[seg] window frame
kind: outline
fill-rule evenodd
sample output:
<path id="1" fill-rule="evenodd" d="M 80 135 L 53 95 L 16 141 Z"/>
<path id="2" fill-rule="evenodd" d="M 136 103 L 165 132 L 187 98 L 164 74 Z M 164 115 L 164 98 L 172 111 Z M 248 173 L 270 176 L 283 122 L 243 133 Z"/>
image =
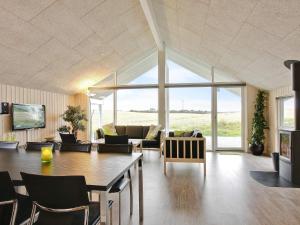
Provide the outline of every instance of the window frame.
<path id="1" fill-rule="evenodd" d="M 289 95 L 287 96 L 283 96 L 277 97 L 277 118 L 278 130 L 283 129 L 293 129 L 295 128 L 295 124 L 294 123 L 293 127 L 284 126 L 284 102 L 285 100 L 294 99 L 294 97 L 293 95 Z M 295 121 L 295 114 L 293 120 Z"/>

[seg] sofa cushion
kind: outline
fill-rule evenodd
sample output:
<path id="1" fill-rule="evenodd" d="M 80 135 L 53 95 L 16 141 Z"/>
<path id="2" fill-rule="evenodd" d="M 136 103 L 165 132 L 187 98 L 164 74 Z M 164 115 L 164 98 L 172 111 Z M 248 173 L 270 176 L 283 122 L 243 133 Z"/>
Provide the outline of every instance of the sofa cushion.
<path id="1" fill-rule="evenodd" d="M 144 139 L 151 140 L 152 140 L 156 138 L 161 126 L 159 125 L 151 125 L 148 132 L 146 138 Z"/>
<path id="2" fill-rule="evenodd" d="M 102 128 L 105 135 L 118 135 L 116 131 L 115 127 L 113 123 L 108 124 L 104 125 L 103 124 Z"/>
<path id="3" fill-rule="evenodd" d="M 194 133 L 194 131 L 190 131 L 188 132 L 184 132 L 182 136 L 183 137 L 192 137 L 192 136 Z"/>
<path id="4" fill-rule="evenodd" d="M 104 133 L 102 128 L 100 128 L 96 130 L 96 135 L 98 140 L 99 139 L 104 138 Z"/>
<path id="5" fill-rule="evenodd" d="M 143 139 L 143 126 L 127 126 L 126 129 L 126 136 L 127 134 L 129 138 L 136 139 Z"/>
<path id="6" fill-rule="evenodd" d="M 126 126 L 115 126 L 116 130 L 119 136 L 120 135 L 126 135 Z"/>
<path id="7" fill-rule="evenodd" d="M 203 137 L 202 133 L 198 130 L 194 130 L 192 136 L 193 137 Z"/>
<path id="8" fill-rule="evenodd" d="M 143 139 L 145 139 L 147 135 L 150 128 L 150 126 L 143 126 Z"/>
<path id="9" fill-rule="evenodd" d="M 128 144 L 128 135 L 117 136 L 105 135 L 105 144 Z"/>

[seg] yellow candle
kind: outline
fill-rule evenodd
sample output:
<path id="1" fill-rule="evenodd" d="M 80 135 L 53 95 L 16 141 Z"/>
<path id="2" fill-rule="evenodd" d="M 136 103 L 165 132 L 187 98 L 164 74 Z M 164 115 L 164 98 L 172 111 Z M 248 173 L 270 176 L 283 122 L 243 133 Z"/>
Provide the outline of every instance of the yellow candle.
<path id="1" fill-rule="evenodd" d="M 50 147 L 42 147 L 41 150 L 41 161 L 44 162 L 49 162 L 51 161 L 53 157 L 52 150 Z"/>

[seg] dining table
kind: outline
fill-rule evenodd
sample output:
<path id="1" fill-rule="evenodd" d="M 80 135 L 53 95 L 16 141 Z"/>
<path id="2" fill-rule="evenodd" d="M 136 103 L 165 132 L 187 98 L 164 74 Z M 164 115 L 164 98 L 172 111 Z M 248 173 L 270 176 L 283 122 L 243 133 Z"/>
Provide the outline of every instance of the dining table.
<path id="1" fill-rule="evenodd" d="M 0 171 L 8 171 L 15 183 L 21 185 L 22 183 L 20 172 L 24 172 L 33 174 L 54 176 L 81 175 L 85 177 L 88 187 L 92 190 L 100 192 L 101 205 L 100 209 L 101 221 L 102 222 L 108 225 L 110 220 L 109 216 L 108 198 L 108 194 L 112 186 L 132 167 L 138 163 L 138 184 L 139 202 L 138 206 L 139 220 L 141 225 L 143 218 L 143 154 L 141 153 L 122 154 L 116 153 L 97 153 L 97 151 L 92 151 L 91 153 L 77 152 L 65 152 L 55 151 L 53 154 L 53 160 L 49 163 L 42 163 L 41 158 L 41 152 L 37 151 L 6 151 L 0 150 Z"/>

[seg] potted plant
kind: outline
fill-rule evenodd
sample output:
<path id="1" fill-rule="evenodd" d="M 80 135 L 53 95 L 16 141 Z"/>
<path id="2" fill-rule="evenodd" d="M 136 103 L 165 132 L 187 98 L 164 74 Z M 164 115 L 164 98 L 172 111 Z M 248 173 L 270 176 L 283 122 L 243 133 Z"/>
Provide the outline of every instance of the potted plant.
<path id="1" fill-rule="evenodd" d="M 259 90 L 256 97 L 255 109 L 254 116 L 252 122 L 252 133 L 251 138 L 249 142 L 251 152 L 255 155 L 262 155 L 264 150 L 264 143 L 265 137 L 264 130 L 265 130 L 267 126 L 267 122 L 264 115 L 265 105 L 266 96 L 266 92 Z"/>
<path id="2" fill-rule="evenodd" d="M 69 126 L 64 125 L 57 130 L 60 132 L 70 132 L 74 134 L 77 138 L 77 135 L 78 131 L 84 131 L 85 129 L 85 123 L 87 120 L 87 118 L 84 110 L 82 110 L 80 106 L 68 106 L 68 109 L 62 115 L 63 120 L 69 123 L 71 125 Z"/>
<path id="3" fill-rule="evenodd" d="M 56 130 L 60 133 L 70 133 L 71 128 L 68 126 L 66 125 L 64 125 L 60 127 Z"/>

